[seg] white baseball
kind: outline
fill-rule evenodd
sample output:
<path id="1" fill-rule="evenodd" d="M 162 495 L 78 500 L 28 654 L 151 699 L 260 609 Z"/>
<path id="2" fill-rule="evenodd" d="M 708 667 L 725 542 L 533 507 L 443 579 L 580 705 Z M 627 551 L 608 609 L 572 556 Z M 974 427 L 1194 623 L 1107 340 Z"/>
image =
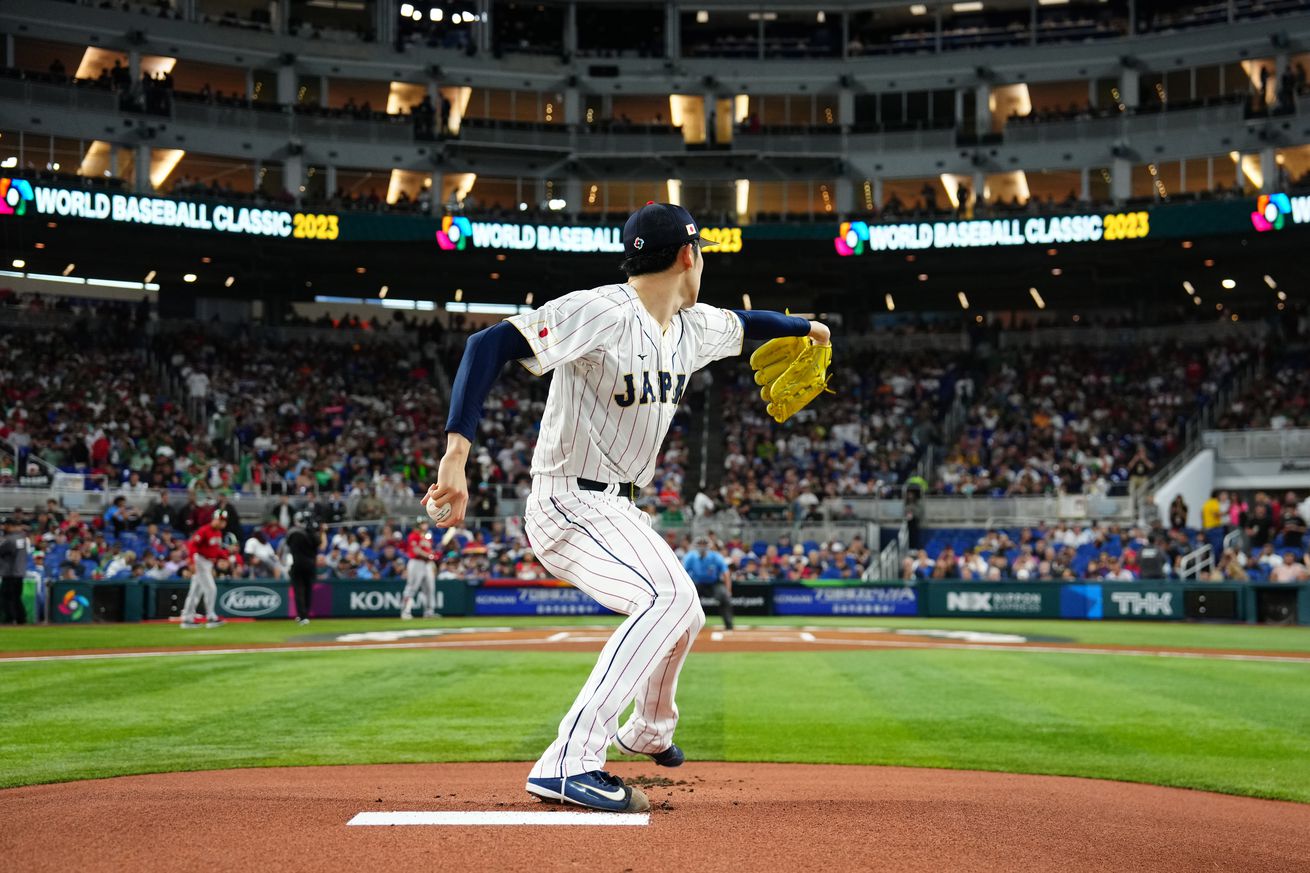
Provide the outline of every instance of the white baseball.
<path id="1" fill-rule="evenodd" d="M 448 503 L 437 506 L 434 501 L 429 501 L 426 505 L 427 514 L 434 523 L 440 524 L 450 517 L 452 510 L 452 505 Z"/>

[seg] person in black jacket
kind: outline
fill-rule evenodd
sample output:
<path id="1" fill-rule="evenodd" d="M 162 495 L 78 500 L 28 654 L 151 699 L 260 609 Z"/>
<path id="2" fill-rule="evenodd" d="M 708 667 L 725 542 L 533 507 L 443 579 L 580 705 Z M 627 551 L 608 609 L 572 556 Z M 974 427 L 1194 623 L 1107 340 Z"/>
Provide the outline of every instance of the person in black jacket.
<path id="1" fill-rule="evenodd" d="M 311 593 L 316 571 L 317 556 L 320 540 L 317 521 L 312 514 L 302 511 L 296 515 L 294 525 L 287 535 L 284 546 L 292 561 L 289 573 L 295 602 L 298 623 L 304 625 L 309 623 Z"/>
<path id="2" fill-rule="evenodd" d="M 3 528 L 4 532 L 0 540 L 0 624 L 26 624 L 26 613 L 22 602 L 23 580 L 27 567 L 30 545 L 25 528 L 21 530 L 16 520 L 6 517 Z"/>

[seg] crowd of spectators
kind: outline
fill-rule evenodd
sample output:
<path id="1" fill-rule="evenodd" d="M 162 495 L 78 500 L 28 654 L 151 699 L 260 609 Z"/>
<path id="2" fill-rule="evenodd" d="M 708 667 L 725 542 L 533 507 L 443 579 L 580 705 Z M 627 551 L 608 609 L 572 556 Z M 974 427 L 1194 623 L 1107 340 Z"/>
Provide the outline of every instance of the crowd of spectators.
<path id="1" fill-rule="evenodd" d="M 1267 428 L 1278 429 L 1310 427 L 1310 355 L 1303 351 L 1281 355 L 1267 365 L 1267 375 L 1233 400 L 1218 419 L 1220 428 Z"/>
<path id="2" fill-rule="evenodd" d="M 1014 529 L 924 531 L 928 539 L 922 549 L 913 550 L 902 559 L 902 580 L 955 579 L 966 581 L 1064 581 L 1089 580 L 1132 582 L 1143 579 L 1180 579 L 1184 573 L 1204 581 L 1257 581 L 1296 582 L 1310 580 L 1310 554 L 1306 553 L 1305 533 L 1310 501 L 1288 491 L 1280 501 L 1261 491 L 1247 498 L 1221 490 L 1207 502 L 1200 529 L 1187 526 L 1187 507 L 1181 497 L 1170 506 L 1169 516 L 1134 525 L 1057 523 Z M 1194 557 L 1184 566 L 1184 557 Z"/>
<path id="3" fill-rule="evenodd" d="M 798 515 L 840 516 L 845 510 L 843 498 L 854 495 L 881 496 L 897 492 L 913 473 L 923 449 L 939 440 L 942 416 L 964 374 L 953 359 L 936 354 L 885 356 L 856 355 L 835 363 L 833 378 L 842 391 L 824 397 L 821 417 L 813 408 L 804 410 L 780 425 L 766 414 L 750 370 L 728 369 L 723 372 L 721 425 L 726 451 L 719 505 L 745 515 L 770 507 L 798 506 Z"/>
<path id="4" fill-rule="evenodd" d="M 963 495 L 1104 494 L 1123 491 L 1132 479 L 1144 479 L 1181 446 L 1187 421 L 1212 399 L 1231 373 L 1254 359 L 1253 350 L 1235 345 L 1199 348 L 1164 345 L 1145 345 L 1104 350 L 1068 349 L 1013 350 L 998 354 L 986 376 L 962 395 L 968 413 L 961 434 L 937 469 L 936 490 Z"/>
<path id="5" fill-rule="evenodd" d="M 1145 579 L 1298 582 L 1310 581 L 1310 559 L 1305 538 L 1310 501 L 1288 491 L 1280 501 L 1262 492 L 1247 496 L 1220 491 L 1206 503 L 1206 528 L 1189 528 L 1184 514 L 1130 525 L 1061 522 L 1014 529 L 927 530 L 927 544 L 902 558 L 901 580 L 1134 582 Z M 229 514 L 228 549 L 241 560 L 220 560 L 216 568 L 219 578 L 280 578 L 285 575 L 282 543 L 291 525 L 310 518 L 319 541 L 317 561 L 320 579 L 399 579 L 405 576 L 405 538 L 414 522 L 382 517 L 347 519 L 370 511 L 358 501 L 356 513 L 339 494 L 324 500 L 286 498 L 259 517 L 241 518 L 240 503 L 221 498 L 198 501 L 193 493 L 183 504 L 155 498 L 140 512 L 119 496 L 102 515 L 87 517 L 50 499 L 44 506 L 10 515 L 32 535 L 31 571 L 43 579 L 187 579 L 191 572 L 185 551 L 185 539 L 220 509 Z M 877 556 L 857 532 L 848 539 L 794 541 L 788 533 L 766 541 L 710 531 L 703 535 L 710 550 L 723 558 L 732 580 L 776 583 L 874 578 Z M 430 530 L 439 578 L 481 581 L 489 579 L 546 580 L 551 576 L 538 562 L 517 518 L 496 518 L 484 508 L 483 518 L 451 531 Z M 690 533 L 666 532 L 665 539 L 681 558 L 696 547 Z M 475 505 L 490 496 L 474 494 Z"/>

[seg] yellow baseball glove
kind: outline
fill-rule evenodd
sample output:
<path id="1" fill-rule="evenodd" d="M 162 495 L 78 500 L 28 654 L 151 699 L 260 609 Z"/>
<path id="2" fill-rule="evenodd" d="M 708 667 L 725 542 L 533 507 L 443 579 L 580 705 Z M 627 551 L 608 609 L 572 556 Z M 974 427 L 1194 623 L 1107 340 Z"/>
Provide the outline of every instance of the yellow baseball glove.
<path id="1" fill-rule="evenodd" d="M 784 422 L 826 389 L 829 378 L 828 369 L 831 363 L 832 350 L 830 345 L 819 346 L 810 337 L 782 337 L 768 341 L 753 353 L 750 359 L 756 384 L 761 386 L 761 397 L 767 404 L 767 412 L 779 423 Z"/>

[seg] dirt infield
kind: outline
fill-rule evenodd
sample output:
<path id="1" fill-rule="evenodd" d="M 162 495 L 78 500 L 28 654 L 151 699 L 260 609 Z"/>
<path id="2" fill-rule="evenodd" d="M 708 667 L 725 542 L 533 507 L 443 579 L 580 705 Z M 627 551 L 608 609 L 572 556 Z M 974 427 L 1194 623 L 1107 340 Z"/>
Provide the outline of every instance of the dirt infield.
<path id="1" fill-rule="evenodd" d="M 1310 853 L 1310 806 L 1106 781 L 974 772 L 865 767 L 691 762 L 676 771 L 638 764 L 615 764 L 614 771 L 646 788 L 654 806 L 647 825 L 638 827 L 535 826 L 346 826 L 360 812 L 394 811 L 535 812 L 559 808 L 535 802 L 521 790 L 528 765 L 520 763 L 282 768 L 153 775 L 27 787 L 0 792 L 0 857 L 14 871 L 312 870 L 317 871 L 688 871 L 796 870 L 997 871 L 1288 871 L 1303 868 Z"/>
<path id="2" fill-rule="evenodd" d="M 706 627 L 695 644 L 696 654 L 731 652 L 787 652 L 885 649 L 942 649 L 1183 658 L 1310 663 L 1310 652 L 1243 651 L 1149 646 L 1096 645 L 1058 640 L 1030 640 L 1020 636 L 969 631 L 938 631 L 922 629 L 855 628 L 762 626 L 726 632 Z M 275 643 L 225 643 L 222 629 L 205 632 L 203 645 L 132 648 L 0 652 L 0 663 L 16 662 L 263 653 L 392 649 L 474 649 L 578 652 L 599 651 L 614 629 L 605 627 L 573 627 L 518 629 L 440 626 L 401 631 L 366 632 L 326 636 L 307 634 Z"/>

